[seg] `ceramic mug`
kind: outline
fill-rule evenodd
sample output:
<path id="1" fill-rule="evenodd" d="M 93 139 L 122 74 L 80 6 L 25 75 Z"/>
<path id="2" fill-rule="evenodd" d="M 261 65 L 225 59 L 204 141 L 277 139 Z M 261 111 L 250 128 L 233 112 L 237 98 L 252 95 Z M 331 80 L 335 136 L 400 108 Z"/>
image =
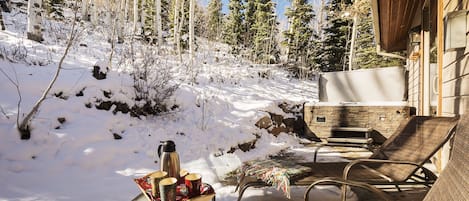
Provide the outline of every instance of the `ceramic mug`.
<path id="1" fill-rule="evenodd" d="M 159 192 L 159 182 L 168 176 L 167 172 L 163 171 L 156 171 L 149 175 L 149 177 L 150 183 L 152 188 L 151 189 L 152 196 L 155 198 L 160 197 Z"/>
<path id="2" fill-rule="evenodd" d="M 176 201 L 176 193 L 177 179 L 173 177 L 167 177 L 169 178 L 162 179 L 159 183 L 160 200 L 163 201 Z"/>
<path id="3" fill-rule="evenodd" d="M 196 173 L 192 173 L 185 176 L 185 184 L 187 188 L 189 198 L 195 197 L 200 195 L 200 191 L 202 183 L 201 176 L 201 175 Z"/>

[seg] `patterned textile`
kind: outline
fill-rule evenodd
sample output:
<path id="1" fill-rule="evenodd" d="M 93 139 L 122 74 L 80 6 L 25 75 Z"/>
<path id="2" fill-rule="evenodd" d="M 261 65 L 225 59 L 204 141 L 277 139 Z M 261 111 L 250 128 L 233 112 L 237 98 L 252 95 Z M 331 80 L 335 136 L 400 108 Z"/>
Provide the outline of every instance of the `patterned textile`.
<path id="1" fill-rule="evenodd" d="M 291 162 L 272 159 L 266 159 L 264 160 L 256 160 L 245 162 L 239 170 L 238 175 L 240 176 L 244 175 L 247 176 L 251 176 L 277 188 L 277 190 L 282 190 L 285 196 L 290 199 L 290 179 L 293 177 L 304 174 L 308 172 L 311 172 L 311 168 L 299 165 Z"/>

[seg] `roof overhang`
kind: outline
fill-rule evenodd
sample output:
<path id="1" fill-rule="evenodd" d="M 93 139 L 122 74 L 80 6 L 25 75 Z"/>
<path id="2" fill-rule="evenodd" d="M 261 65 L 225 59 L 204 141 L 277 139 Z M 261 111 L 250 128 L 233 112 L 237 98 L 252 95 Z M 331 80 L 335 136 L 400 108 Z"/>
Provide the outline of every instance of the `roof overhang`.
<path id="1" fill-rule="evenodd" d="M 424 0 L 372 0 L 373 25 L 375 34 L 376 44 L 383 50 L 387 52 L 393 52 L 405 50 L 407 47 L 408 34 L 416 17 L 416 14 L 422 6 Z"/>

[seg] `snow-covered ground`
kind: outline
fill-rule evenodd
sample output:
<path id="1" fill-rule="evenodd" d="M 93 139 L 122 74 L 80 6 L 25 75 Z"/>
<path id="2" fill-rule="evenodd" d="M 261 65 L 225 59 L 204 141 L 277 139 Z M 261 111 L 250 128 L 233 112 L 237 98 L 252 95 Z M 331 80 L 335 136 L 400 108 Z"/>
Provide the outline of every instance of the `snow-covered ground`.
<path id="1" fill-rule="evenodd" d="M 92 65 L 109 60 L 110 45 L 104 37 L 104 32 L 86 26 L 67 57 L 57 81 L 33 120 L 31 140 L 20 140 L 16 127 L 17 114 L 22 119 L 41 95 L 55 72 L 58 62 L 64 51 L 69 23 L 64 24 L 46 21 L 45 41 L 41 44 L 25 39 L 26 16 L 14 9 L 12 13 L 4 13 L 7 31 L 0 31 L 0 51 L 6 55 L 15 55 L 16 64 L 0 58 L 0 67 L 3 72 L 0 76 L 0 200 L 130 200 L 140 192 L 132 179 L 159 169 L 158 159 L 155 152 L 161 140 L 174 140 L 184 169 L 202 174 L 204 182 L 212 184 L 217 194 L 217 200 L 226 201 L 236 200 L 235 186 L 223 186 L 219 180 L 226 173 L 235 169 L 244 161 L 266 157 L 286 148 L 313 155 L 309 150 L 304 150 L 299 138 L 283 133 L 276 137 L 256 127 L 255 122 L 270 112 L 284 114 L 277 104 L 284 102 L 298 104 L 317 100 L 317 87 L 315 81 L 293 79 L 280 67 L 254 65 L 227 53 L 228 47 L 199 39 L 199 48 L 192 71 L 197 73 L 188 79 L 187 65 L 180 65 L 175 55 L 159 56 L 171 69 L 175 78 L 172 82 L 181 85 L 167 105 L 178 105 L 176 109 L 162 115 L 139 119 L 120 112 L 114 114 L 110 111 L 98 110 L 94 107 L 96 100 L 103 99 L 132 103 L 133 91 L 133 80 L 125 71 L 129 66 L 118 66 L 122 45 L 117 45 L 113 68 L 104 80 L 98 80 L 91 76 Z M 245 200 L 285 200 L 283 194 L 272 188 L 248 190 Z M 260 135 L 255 149 L 245 152 L 238 149 L 233 153 L 226 153 L 230 148 L 257 138 L 254 134 Z M 293 187 L 292 192 L 293 200 L 302 199 L 304 188 Z M 19 115 L 17 111 L 19 97 L 14 83 L 18 83 L 21 96 L 21 103 Z M 322 193 L 324 198 L 337 195 L 335 191 L 326 190 Z M 106 98 L 102 91 L 112 91 L 111 97 Z M 114 140 L 114 133 L 123 137 L 119 140 Z M 64 118 L 66 122 L 60 123 L 57 118 Z M 187 63 L 187 54 L 183 60 Z M 195 77 L 195 82 L 188 82 Z M 91 103 L 91 108 L 84 106 Z M 53 96 L 61 92 L 59 97 Z"/>

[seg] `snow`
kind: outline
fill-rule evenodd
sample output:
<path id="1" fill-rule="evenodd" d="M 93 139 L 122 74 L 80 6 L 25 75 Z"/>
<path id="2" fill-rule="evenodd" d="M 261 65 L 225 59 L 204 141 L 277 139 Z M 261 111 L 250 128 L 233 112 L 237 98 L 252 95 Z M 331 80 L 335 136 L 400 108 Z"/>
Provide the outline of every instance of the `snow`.
<path id="1" fill-rule="evenodd" d="M 225 186 L 219 182 L 226 173 L 235 169 L 244 161 L 266 157 L 286 149 L 304 153 L 306 158 L 312 155 L 297 137 L 283 133 L 276 137 L 254 126 L 255 122 L 269 112 L 287 115 L 277 106 L 283 102 L 300 104 L 318 99 L 316 81 L 293 79 L 280 67 L 255 65 L 227 53 L 227 47 L 221 44 L 210 43 L 201 39 L 194 68 L 197 72 L 197 83 L 189 82 L 186 65 L 180 65 L 175 55 L 168 54 L 159 58 L 172 67 L 177 79 L 172 81 L 181 85 L 169 101 L 169 105 L 178 105 L 177 109 L 159 116 L 136 118 L 124 113 L 100 110 L 84 107 L 91 102 L 94 106 L 97 99 L 105 99 L 102 91 L 112 91 L 112 97 L 108 99 L 133 104 L 133 79 L 125 70 L 130 66 L 119 66 L 119 55 L 124 49 L 123 45 L 117 45 L 113 66 L 104 80 L 97 80 L 91 76 L 92 66 L 96 64 L 105 64 L 109 56 L 110 44 L 106 42 L 104 34 L 88 26 L 83 27 L 83 34 L 73 47 L 66 59 L 57 81 L 31 123 L 32 131 L 31 140 L 21 140 L 16 130 L 16 116 L 24 117 L 41 95 L 54 74 L 65 47 L 65 41 L 69 28 L 67 23 L 45 22 L 45 41 L 41 44 L 25 39 L 26 16 L 14 9 L 11 13 L 3 13 L 7 31 L 0 31 L 0 48 L 4 54 L 22 56 L 11 52 L 18 50 L 24 51 L 24 56 L 15 59 L 18 63 L 0 60 L 0 68 L 5 74 L 0 74 L 0 104 L 2 111 L 0 117 L 0 200 L 48 200 L 130 200 L 140 192 L 132 179 L 159 169 L 158 158 L 155 152 L 161 140 L 174 140 L 184 169 L 202 174 L 203 181 L 212 184 L 217 194 L 217 200 L 229 201 L 238 199 L 233 186 Z M 285 199 L 283 194 L 272 188 L 247 190 L 246 200 L 265 200 L 267 195 L 275 200 Z M 230 148 L 255 139 L 255 134 L 261 136 L 253 150 L 246 152 L 237 149 L 233 154 L 226 153 Z M 322 187 L 326 190 L 318 190 L 318 198 L 337 197 L 338 188 Z M 19 114 L 17 90 L 8 77 L 19 84 L 22 99 Z M 304 188 L 293 187 L 293 200 L 302 198 Z M 124 137 L 120 140 L 113 139 L 114 132 Z M 62 116 L 66 121 L 62 124 L 57 121 Z M 340 156 L 331 156 L 330 160 L 340 159 Z M 262 78 L 260 74 L 266 74 L 269 78 Z M 64 93 L 59 97 L 53 96 L 60 92 Z M 81 90 L 84 96 L 76 96 Z"/>

